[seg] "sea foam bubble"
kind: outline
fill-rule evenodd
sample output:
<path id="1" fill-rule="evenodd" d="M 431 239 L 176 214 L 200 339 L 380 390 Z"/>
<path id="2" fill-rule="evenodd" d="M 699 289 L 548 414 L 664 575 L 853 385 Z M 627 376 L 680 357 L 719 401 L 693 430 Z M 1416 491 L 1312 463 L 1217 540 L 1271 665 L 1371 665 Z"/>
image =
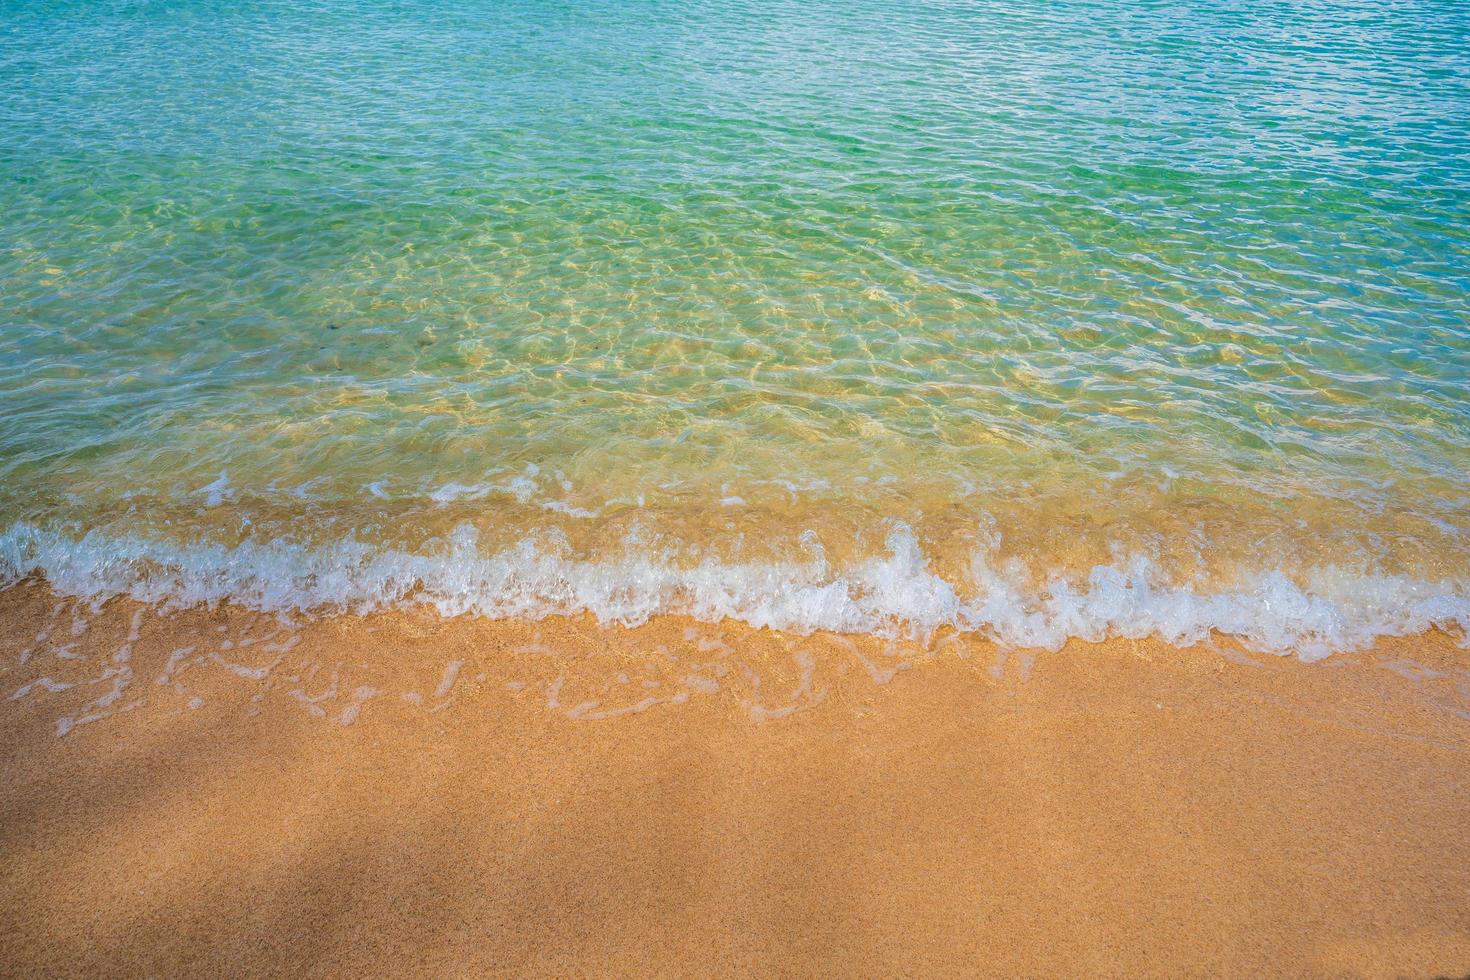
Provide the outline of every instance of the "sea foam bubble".
<path id="1" fill-rule="evenodd" d="M 973 557 L 970 581 L 960 587 L 934 573 L 910 527 L 895 523 L 886 538 L 886 554 L 834 569 L 811 534 L 803 536 L 806 561 L 737 563 L 709 559 L 684 568 L 635 545 L 615 560 L 578 559 L 555 534 L 527 538 L 495 551 L 483 549 L 477 528 L 462 523 L 437 553 L 421 553 L 376 547 L 351 537 L 317 547 L 284 540 L 186 544 L 94 531 L 79 537 L 21 522 L 0 533 L 0 588 L 39 573 L 59 592 L 99 602 L 121 595 L 169 609 L 230 601 L 265 612 L 354 613 L 423 604 L 446 616 L 523 617 L 590 613 L 606 624 L 638 625 L 659 614 L 684 614 L 710 623 L 732 618 L 750 625 L 803 633 L 822 631 L 921 638 L 943 628 L 982 634 L 1008 646 L 1057 649 L 1069 639 L 1158 638 L 1176 645 L 1193 645 L 1217 631 L 1260 651 L 1318 659 L 1333 652 L 1365 648 L 1379 637 L 1414 634 L 1436 626 L 1464 636 L 1470 625 L 1470 596 L 1463 585 L 1318 567 L 1290 576 L 1278 568 L 1242 574 L 1231 588 L 1210 591 L 1167 582 L 1147 558 L 1093 568 L 1082 582 L 1056 577 L 1043 587 L 1024 586 L 1022 576 L 992 567 L 983 551 Z"/>

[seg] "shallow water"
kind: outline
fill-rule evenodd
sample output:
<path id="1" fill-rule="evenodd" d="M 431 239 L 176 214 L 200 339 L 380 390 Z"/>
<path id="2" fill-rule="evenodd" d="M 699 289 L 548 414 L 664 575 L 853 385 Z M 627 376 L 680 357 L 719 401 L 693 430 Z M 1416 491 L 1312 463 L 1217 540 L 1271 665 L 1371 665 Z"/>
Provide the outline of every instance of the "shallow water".
<path id="1" fill-rule="evenodd" d="M 1316 654 L 1392 633 L 1470 624 L 1470 11 L 1461 3 L 885 3 L 341 3 L 0 3 L 0 581 L 40 571 L 61 591 L 186 603 L 230 598 L 258 608 L 346 608 L 427 599 L 442 612 L 529 616 L 585 610 L 628 623 L 669 611 L 796 629 L 923 632 L 945 624 L 1023 644 L 1153 633 L 1183 643 L 1217 628 L 1265 649 Z"/>

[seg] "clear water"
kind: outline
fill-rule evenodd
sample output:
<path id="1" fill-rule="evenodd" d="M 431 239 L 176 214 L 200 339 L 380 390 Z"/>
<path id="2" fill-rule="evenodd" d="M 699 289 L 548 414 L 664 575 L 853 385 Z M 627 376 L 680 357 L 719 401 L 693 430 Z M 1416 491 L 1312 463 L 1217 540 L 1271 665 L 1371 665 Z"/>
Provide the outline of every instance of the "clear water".
<path id="1" fill-rule="evenodd" d="M 39 571 L 65 592 L 326 610 L 428 600 L 446 613 L 526 615 L 588 610 L 613 621 L 679 611 L 788 628 L 918 632 L 949 625 L 1023 643 L 1154 633 L 1185 642 L 1216 628 L 1272 650 L 1321 651 L 1470 617 L 1470 6 L 1446 2 L 710 2 L 64 2 L 0 0 L 0 583 Z"/>

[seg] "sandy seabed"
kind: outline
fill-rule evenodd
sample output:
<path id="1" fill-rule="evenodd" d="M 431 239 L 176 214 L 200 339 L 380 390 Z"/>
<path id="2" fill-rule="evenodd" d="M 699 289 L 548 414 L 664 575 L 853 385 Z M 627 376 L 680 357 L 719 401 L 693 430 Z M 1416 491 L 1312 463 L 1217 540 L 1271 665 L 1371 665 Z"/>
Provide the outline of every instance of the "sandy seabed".
<path id="1" fill-rule="evenodd" d="M 1183 650 L 1144 640 L 1070 645 L 1055 653 L 1006 652 L 979 638 L 940 636 L 923 645 L 827 635 L 803 637 L 668 617 L 631 630 L 584 621 L 490 622 L 398 613 L 297 622 L 231 608 L 164 614 L 119 600 L 96 612 L 30 581 L 0 594 L 0 972 L 10 975 L 479 974 L 1238 975 L 1470 975 L 1470 653 L 1440 633 L 1396 640 L 1314 664 L 1251 654 L 1223 640 Z"/>

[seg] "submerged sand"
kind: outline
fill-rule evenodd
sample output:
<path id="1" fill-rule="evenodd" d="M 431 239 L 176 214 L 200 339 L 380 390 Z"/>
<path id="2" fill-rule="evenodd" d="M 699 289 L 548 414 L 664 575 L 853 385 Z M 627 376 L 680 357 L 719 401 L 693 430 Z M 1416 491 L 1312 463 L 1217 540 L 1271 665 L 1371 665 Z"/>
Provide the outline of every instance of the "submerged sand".
<path id="1" fill-rule="evenodd" d="M 823 635 L 802 637 L 667 617 L 636 629 L 600 629 L 590 621 L 486 622 L 397 613 L 293 624 L 231 608 L 162 615 L 122 601 L 94 613 L 31 582 L 0 593 L 0 960 L 5 974 L 326 974 L 643 973 L 1467 975 L 1470 957 L 1470 654 L 1441 634 L 1397 640 L 1315 664 L 1252 654 L 1223 642 L 1181 651 L 1152 641 L 1072 644 L 1057 653 L 1006 653 L 979 639 L 940 636 L 924 646 Z"/>

